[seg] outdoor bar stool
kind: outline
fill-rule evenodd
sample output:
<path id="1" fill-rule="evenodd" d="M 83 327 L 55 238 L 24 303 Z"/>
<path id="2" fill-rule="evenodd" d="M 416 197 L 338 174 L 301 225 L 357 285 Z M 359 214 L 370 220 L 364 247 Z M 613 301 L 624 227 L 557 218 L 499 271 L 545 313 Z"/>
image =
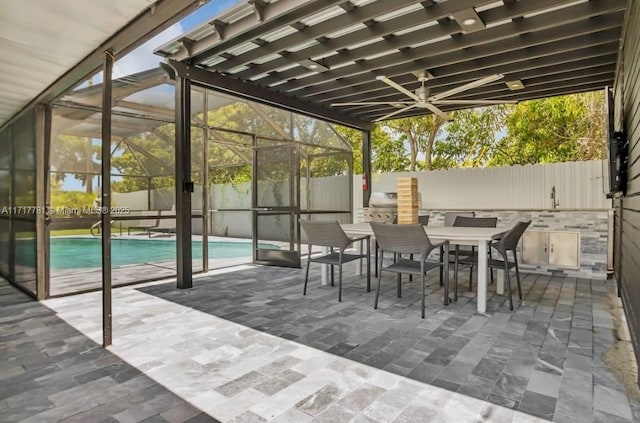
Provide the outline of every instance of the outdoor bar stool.
<path id="1" fill-rule="evenodd" d="M 469 283 L 469 291 L 472 291 L 473 268 L 477 261 L 477 254 L 475 250 L 475 246 L 472 246 L 471 249 L 460 249 L 458 244 L 452 254 L 454 255 L 454 301 L 457 301 L 458 269 L 458 265 L 461 256 L 466 259 L 465 264 L 470 264 Z M 457 216 L 453 222 L 453 226 L 458 227 L 478 227 L 495 228 L 497 225 L 497 217 L 477 217 Z M 491 283 L 495 282 L 492 268 L 490 272 Z M 488 249 L 489 258 L 491 258 L 491 250 Z"/>
<path id="2" fill-rule="evenodd" d="M 510 269 L 515 268 L 519 299 L 522 300 L 522 295 L 518 264 L 516 251 L 518 243 L 523 234 L 532 221 L 517 222 L 509 231 L 505 233 L 501 239 L 493 241 L 489 244 L 489 248 L 495 249 L 503 260 L 489 259 L 488 263 L 489 268 L 502 269 L 505 273 L 505 281 L 507 286 L 509 298 L 510 309 L 513 310 L 512 292 L 510 278 Z M 509 250 L 513 256 L 513 261 L 509 261 L 508 256 Z M 467 260 L 472 261 L 466 258 L 459 261 L 462 263 L 469 264 Z"/>
<path id="3" fill-rule="evenodd" d="M 343 230 L 337 221 L 331 222 L 318 222 L 303 220 L 299 220 L 307 236 L 308 246 L 308 254 L 303 294 L 306 295 L 310 264 L 312 261 L 319 263 L 326 264 L 331 266 L 331 285 L 334 286 L 334 266 L 339 266 L 339 277 L 338 281 L 339 288 L 338 299 L 341 303 L 342 295 L 343 264 L 359 259 L 366 258 L 367 266 L 367 292 L 370 292 L 370 235 L 366 235 L 355 237 L 349 237 Z M 366 252 L 354 254 L 344 252 L 350 245 L 359 241 L 366 241 Z M 330 248 L 330 252 L 317 257 L 311 257 L 312 245 Z"/>
<path id="4" fill-rule="evenodd" d="M 445 280 L 445 303 L 448 299 L 448 261 L 442 255 L 439 262 L 426 261 L 430 252 L 443 246 L 448 254 L 448 240 L 438 244 L 432 244 L 421 224 L 401 225 L 394 225 L 372 222 L 371 227 L 380 247 L 381 253 L 380 263 L 378 271 L 378 283 L 374 305 L 374 309 L 377 309 L 381 285 L 382 271 L 392 272 L 400 275 L 404 273 L 421 276 L 421 317 L 425 318 L 425 273 L 436 268 L 444 268 Z M 392 253 L 398 258 L 391 265 L 383 266 L 384 252 Z M 401 297 L 401 282 L 399 277 L 397 283 L 397 295 Z M 418 260 L 404 259 L 401 254 L 417 256 Z"/>

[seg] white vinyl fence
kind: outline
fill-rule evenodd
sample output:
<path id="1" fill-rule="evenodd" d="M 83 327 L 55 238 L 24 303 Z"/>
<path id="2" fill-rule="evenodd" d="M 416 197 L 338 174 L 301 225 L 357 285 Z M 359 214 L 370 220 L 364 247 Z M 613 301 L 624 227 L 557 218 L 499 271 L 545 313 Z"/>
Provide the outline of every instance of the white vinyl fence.
<path id="1" fill-rule="evenodd" d="M 607 209 L 611 207 L 611 201 L 605 197 L 605 188 L 608 183 L 606 160 L 587 161 L 505 167 L 458 169 L 380 174 L 374 174 L 370 183 L 373 192 L 396 192 L 396 179 L 400 177 L 417 177 L 422 200 L 421 209 L 473 209 L 477 210 L 502 209 L 512 210 L 527 209 L 551 209 L 551 193 L 554 186 L 559 209 Z M 355 175 L 354 180 L 354 212 L 362 208 L 362 175 Z"/>
<path id="2" fill-rule="evenodd" d="M 421 208 L 438 210 L 457 209 L 486 210 L 535 210 L 551 208 L 551 191 L 554 186 L 559 209 L 609 209 L 612 203 L 604 194 L 607 182 L 606 161 L 586 161 L 550 164 L 476 169 L 455 169 L 451 170 L 374 174 L 370 183 L 373 191 L 396 192 L 396 178 L 410 176 L 417 177 L 422 200 Z M 324 178 L 313 178 L 310 184 L 310 205 L 312 209 L 333 210 L 348 210 L 348 176 L 336 176 Z M 235 185 L 219 184 L 211 186 L 211 208 L 251 208 L 251 192 L 249 183 Z M 211 223 L 213 234 L 243 237 L 251 237 L 251 224 L 249 212 L 214 213 Z M 149 199 L 147 191 L 140 191 L 113 195 L 116 206 L 128 207 L 134 210 L 146 210 Z M 151 210 L 172 210 L 175 193 L 170 188 L 151 192 Z M 278 199 L 288 196 L 285 186 L 274 187 L 262 190 L 262 204 L 278 204 Z M 353 182 L 353 209 L 357 216 L 362 207 L 361 175 L 355 175 Z M 193 211 L 200 211 L 202 207 L 202 187 L 196 187 L 192 200 Z M 273 234 L 266 233 L 261 236 L 275 236 L 284 231 L 284 223 L 275 218 L 272 227 Z M 305 206 L 308 193 L 304 190 L 301 194 L 301 204 Z M 200 222 L 194 222 L 194 234 L 200 231 Z"/>

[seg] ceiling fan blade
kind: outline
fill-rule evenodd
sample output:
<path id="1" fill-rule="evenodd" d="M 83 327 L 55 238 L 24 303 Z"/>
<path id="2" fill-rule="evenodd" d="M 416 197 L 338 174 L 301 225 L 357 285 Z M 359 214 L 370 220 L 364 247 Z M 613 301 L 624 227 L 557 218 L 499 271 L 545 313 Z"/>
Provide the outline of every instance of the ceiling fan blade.
<path id="1" fill-rule="evenodd" d="M 416 106 L 417 105 L 413 104 L 411 105 L 406 107 L 395 111 L 391 113 L 381 117 L 373 120 L 373 122 L 377 122 L 380 121 L 385 120 L 391 117 L 416 107 Z"/>
<path id="2" fill-rule="evenodd" d="M 445 105 L 490 105 L 509 104 L 513 104 L 517 103 L 517 100 L 438 100 L 433 102 L 435 103 Z"/>
<path id="3" fill-rule="evenodd" d="M 441 117 L 446 120 L 451 120 L 451 118 L 448 114 L 441 110 L 439 108 L 432 104 L 427 102 L 426 104 L 425 102 L 425 107 L 433 113 Z"/>
<path id="4" fill-rule="evenodd" d="M 443 92 L 432 96 L 427 99 L 429 101 L 437 101 L 455 94 L 478 87 L 498 80 L 503 78 L 505 76 L 501 74 L 497 74 L 482 78 L 452 89 Z"/>
<path id="5" fill-rule="evenodd" d="M 331 106 L 350 106 L 371 105 L 393 105 L 398 104 L 402 105 L 407 104 L 413 104 L 413 102 L 405 101 L 392 101 L 394 102 L 388 101 L 390 102 L 364 102 L 342 103 L 332 103 Z"/>
<path id="6" fill-rule="evenodd" d="M 399 91 L 403 93 L 409 97 L 417 101 L 420 101 L 419 97 L 414 93 L 408 90 L 402 86 L 391 80 L 390 79 L 383 76 L 378 76 L 377 79 L 385 83 Z"/>

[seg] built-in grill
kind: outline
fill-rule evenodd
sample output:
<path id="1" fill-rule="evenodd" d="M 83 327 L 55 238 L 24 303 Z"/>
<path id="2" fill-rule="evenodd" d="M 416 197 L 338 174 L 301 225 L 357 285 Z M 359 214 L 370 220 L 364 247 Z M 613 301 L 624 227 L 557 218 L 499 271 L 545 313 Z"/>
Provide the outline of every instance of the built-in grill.
<path id="1" fill-rule="evenodd" d="M 369 207 L 363 209 L 364 215 L 364 222 L 369 222 L 373 221 L 375 222 L 392 223 L 397 217 L 397 192 L 373 192 L 370 197 L 369 202 Z"/>

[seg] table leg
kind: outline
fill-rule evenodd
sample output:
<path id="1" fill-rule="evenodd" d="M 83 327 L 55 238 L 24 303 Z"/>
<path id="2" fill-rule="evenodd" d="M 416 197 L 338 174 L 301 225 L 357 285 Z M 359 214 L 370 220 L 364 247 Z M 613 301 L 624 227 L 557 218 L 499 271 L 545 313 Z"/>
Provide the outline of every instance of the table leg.
<path id="1" fill-rule="evenodd" d="M 504 287 L 505 275 L 504 270 L 499 269 L 496 273 L 496 281 L 495 279 L 496 286 L 496 293 L 500 295 L 504 295 Z"/>
<path id="2" fill-rule="evenodd" d="M 360 259 L 355 261 L 355 275 L 358 276 L 362 275 L 363 259 Z M 362 240 L 358 242 L 358 254 L 362 255 L 364 249 L 363 246 L 364 240 Z"/>
<path id="3" fill-rule="evenodd" d="M 321 267 L 321 284 L 324 285 L 328 285 L 329 283 L 329 279 L 331 266 L 326 264 L 322 264 Z M 327 247 L 321 247 L 321 251 L 322 255 L 325 255 L 329 253 L 329 248 Z"/>
<path id="4" fill-rule="evenodd" d="M 486 313 L 487 291 L 487 269 L 488 265 L 487 260 L 487 245 L 486 241 L 478 241 L 478 278 L 477 311 L 480 313 Z"/>

